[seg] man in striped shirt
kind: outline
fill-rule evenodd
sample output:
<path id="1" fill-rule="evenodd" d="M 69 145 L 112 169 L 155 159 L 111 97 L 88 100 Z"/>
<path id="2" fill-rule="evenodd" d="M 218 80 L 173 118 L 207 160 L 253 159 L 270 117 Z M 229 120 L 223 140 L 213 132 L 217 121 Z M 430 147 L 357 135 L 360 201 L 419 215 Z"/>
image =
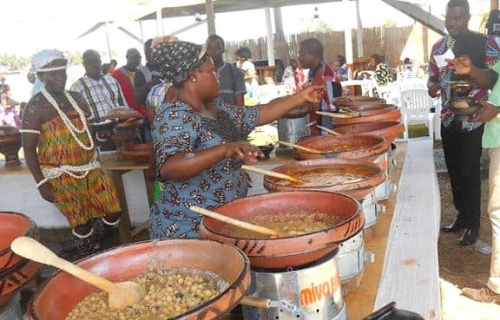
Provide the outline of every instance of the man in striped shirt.
<path id="1" fill-rule="evenodd" d="M 92 113 L 97 121 L 109 111 L 117 107 L 124 106 L 129 107 L 124 97 L 120 86 L 117 80 L 108 75 L 103 75 L 101 69 L 102 64 L 100 54 L 94 50 L 88 50 L 83 53 L 83 65 L 86 72 L 84 76 L 80 78 L 71 86 L 70 91 L 75 91 L 81 94 L 86 100 L 90 107 Z"/>

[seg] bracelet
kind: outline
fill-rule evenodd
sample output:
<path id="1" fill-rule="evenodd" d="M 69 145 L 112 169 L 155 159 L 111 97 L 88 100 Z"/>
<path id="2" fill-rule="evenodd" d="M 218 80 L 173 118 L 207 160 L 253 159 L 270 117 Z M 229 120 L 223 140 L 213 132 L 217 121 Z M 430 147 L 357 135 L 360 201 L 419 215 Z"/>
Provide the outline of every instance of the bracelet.
<path id="1" fill-rule="evenodd" d="M 49 179 L 45 178 L 43 179 L 37 183 L 36 187 L 38 188 L 48 181 L 48 180 Z"/>

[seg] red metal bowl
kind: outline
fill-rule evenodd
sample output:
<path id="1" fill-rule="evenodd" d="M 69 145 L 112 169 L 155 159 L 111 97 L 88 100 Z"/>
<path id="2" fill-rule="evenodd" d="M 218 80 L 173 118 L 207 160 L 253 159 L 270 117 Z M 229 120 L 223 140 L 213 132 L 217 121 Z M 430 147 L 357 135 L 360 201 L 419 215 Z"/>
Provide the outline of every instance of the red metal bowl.
<path id="1" fill-rule="evenodd" d="M 302 186 L 298 184 L 294 185 L 282 185 L 277 183 L 278 179 L 268 176 L 264 176 L 264 186 L 269 192 L 282 191 L 309 191 L 313 190 L 337 193 L 338 192 L 349 195 L 358 200 L 360 200 L 370 193 L 378 186 L 386 180 L 385 170 L 380 165 L 357 160 L 337 159 L 316 159 L 296 162 L 283 165 L 273 168 L 272 171 L 295 176 L 301 172 L 313 169 L 320 169 L 337 170 L 341 173 L 346 173 L 360 176 L 363 180 L 356 182 L 346 183 L 333 185 L 317 186 L 312 187 L 308 186 Z"/>
<path id="2" fill-rule="evenodd" d="M 300 192 L 282 192 L 265 194 L 239 199 L 218 207 L 215 211 L 221 214 L 238 219 L 249 221 L 251 217 L 264 212 L 269 215 L 278 214 L 288 209 L 293 210 L 301 209 L 312 210 L 344 218 L 341 222 L 327 229 L 313 233 L 302 235 L 276 238 L 256 239 L 241 238 L 224 234 L 225 223 L 205 216 L 200 224 L 200 237 L 208 239 L 217 240 L 232 244 L 244 251 L 250 260 L 252 267 L 268 268 L 273 269 L 300 266 L 314 261 L 336 249 L 338 244 L 358 233 L 364 227 L 364 218 L 359 204 L 355 199 L 342 194 L 314 191 L 302 191 Z"/>
<path id="3" fill-rule="evenodd" d="M 375 135 L 383 137 L 386 139 L 387 143 L 392 143 L 400 134 L 404 132 L 404 125 L 399 122 L 395 121 L 388 121 L 384 122 L 380 122 L 366 123 L 355 124 L 346 126 L 342 126 L 334 129 L 334 131 L 340 134 L 347 135 Z"/>
<path id="4" fill-rule="evenodd" d="M 232 246 L 221 242 L 193 239 L 187 240 L 171 240 L 137 243 L 123 246 L 80 260 L 77 264 L 82 267 L 113 281 L 121 281 L 133 278 L 150 270 L 152 265 L 159 269 L 165 270 L 182 267 L 191 268 L 204 271 L 210 271 L 223 277 L 229 284 L 228 288 L 212 300 L 192 310 L 173 319 L 192 320 L 200 320 L 217 319 L 234 308 L 248 292 L 250 284 L 250 264 L 248 258 L 238 249 Z M 70 311 L 86 296 L 99 290 L 65 272 L 59 272 L 37 291 L 28 308 L 29 318 L 33 320 L 64 320 Z"/>
<path id="5" fill-rule="evenodd" d="M 345 107 L 356 106 L 374 104 L 386 103 L 386 100 L 382 98 L 363 96 L 350 96 L 346 97 L 340 97 L 336 98 L 333 100 L 333 104 L 338 107 L 347 106 Z"/>
<path id="6" fill-rule="evenodd" d="M 386 121 L 399 121 L 401 117 L 401 113 L 400 109 L 396 108 L 387 108 L 385 109 L 381 109 L 380 108 L 381 112 L 374 114 L 365 116 L 346 118 L 332 118 L 332 123 L 336 126 L 343 125 L 347 125 L 361 123 L 373 122 Z"/>
<path id="7" fill-rule="evenodd" d="M 22 145 L 21 135 L 18 128 L 13 126 L 0 126 L 0 153 L 4 155 L 6 159 L 5 166 L 8 167 L 20 165 L 21 163 L 18 156 L 18 153 Z"/>
<path id="8" fill-rule="evenodd" d="M 366 158 L 375 155 L 379 155 L 387 150 L 389 145 L 388 144 L 383 137 L 373 135 L 351 136 L 353 135 L 337 136 L 333 136 L 312 136 L 303 138 L 299 140 L 298 145 L 320 151 L 322 153 L 313 153 L 298 149 L 294 149 L 294 154 L 295 158 L 300 160 L 328 158 L 351 159 Z"/>
<path id="9" fill-rule="evenodd" d="M 0 303 L 0 307 L 2 306 L 13 297 L 21 287 L 31 280 L 36 274 L 40 266 L 36 263 L 19 256 L 13 253 L 10 248 L 12 241 L 18 237 L 23 236 L 39 239 L 39 233 L 33 220 L 21 213 L 9 212 L 0 212 Z"/>
<path id="10" fill-rule="evenodd" d="M 121 153 L 124 159 L 132 161 L 138 163 L 149 163 L 151 156 L 153 152 L 152 146 L 149 144 L 127 144 L 122 147 Z"/>

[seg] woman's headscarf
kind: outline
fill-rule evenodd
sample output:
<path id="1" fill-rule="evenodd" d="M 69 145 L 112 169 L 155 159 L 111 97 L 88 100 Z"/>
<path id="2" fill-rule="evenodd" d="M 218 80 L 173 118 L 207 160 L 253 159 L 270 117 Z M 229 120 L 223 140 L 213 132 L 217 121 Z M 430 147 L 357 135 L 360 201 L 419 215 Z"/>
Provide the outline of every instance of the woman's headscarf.
<path id="1" fill-rule="evenodd" d="M 177 42 L 162 42 L 154 45 L 152 53 L 152 59 L 158 67 L 164 79 L 178 86 L 189 78 L 189 71 L 194 68 L 200 67 L 206 60 L 206 51 L 204 47 L 190 42 L 179 41 Z"/>

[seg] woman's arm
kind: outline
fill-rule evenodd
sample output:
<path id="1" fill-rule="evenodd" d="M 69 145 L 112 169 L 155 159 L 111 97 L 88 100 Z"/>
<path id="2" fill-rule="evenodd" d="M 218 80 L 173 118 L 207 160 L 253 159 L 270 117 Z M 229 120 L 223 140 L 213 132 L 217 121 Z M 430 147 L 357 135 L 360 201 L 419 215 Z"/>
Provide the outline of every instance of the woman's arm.
<path id="1" fill-rule="evenodd" d="M 175 154 L 164 161 L 160 169 L 160 177 L 165 180 L 183 180 L 188 179 L 197 175 L 202 171 L 210 168 L 219 162 L 226 158 L 234 158 L 247 161 L 257 161 L 257 157 L 263 157 L 261 150 L 247 142 L 238 142 L 236 143 L 224 144 L 198 151 L 192 152 L 180 152 Z"/>
<path id="2" fill-rule="evenodd" d="M 321 101 L 325 87 L 321 85 L 315 85 L 307 87 L 293 95 L 279 99 L 277 99 L 269 103 L 260 106 L 260 113 L 258 123 L 258 125 L 263 125 L 275 121 L 294 109 L 297 106 L 303 103 L 310 103 L 317 104 Z"/>

